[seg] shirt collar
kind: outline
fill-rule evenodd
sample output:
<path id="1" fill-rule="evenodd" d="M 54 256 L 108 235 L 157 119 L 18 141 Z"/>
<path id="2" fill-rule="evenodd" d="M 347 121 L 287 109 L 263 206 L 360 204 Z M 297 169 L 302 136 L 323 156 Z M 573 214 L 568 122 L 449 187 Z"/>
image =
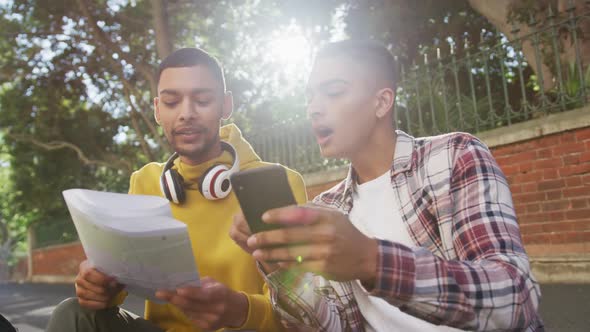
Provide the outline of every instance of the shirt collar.
<path id="1" fill-rule="evenodd" d="M 391 166 L 390 173 L 392 178 L 398 174 L 410 170 L 412 166 L 412 158 L 414 151 L 414 144 L 415 138 L 400 130 L 396 130 L 395 147 L 394 158 Z M 352 165 L 350 165 L 345 183 L 344 190 L 342 198 L 344 203 L 348 200 L 356 190 L 357 175 Z"/>

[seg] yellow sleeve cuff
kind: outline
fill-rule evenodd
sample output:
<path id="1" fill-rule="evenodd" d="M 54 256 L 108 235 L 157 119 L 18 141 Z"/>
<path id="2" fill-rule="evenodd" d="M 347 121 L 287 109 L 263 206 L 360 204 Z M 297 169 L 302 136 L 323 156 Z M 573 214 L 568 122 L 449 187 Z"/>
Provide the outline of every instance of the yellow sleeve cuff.
<path id="1" fill-rule="evenodd" d="M 128 294 L 128 292 L 124 290 L 122 290 L 112 299 L 108 306 L 109 307 L 113 307 L 121 305 L 124 301 Z"/>
<path id="2" fill-rule="evenodd" d="M 268 331 L 278 331 L 282 330 L 281 324 L 279 322 L 275 317 L 268 295 L 256 294 L 249 294 L 242 292 L 240 292 L 246 296 L 248 303 L 248 311 L 246 320 L 241 326 L 234 328 L 226 328 L 229 330 L 245 330 Z"/>
<path id="3" fill-rule="evenodd" d="M 301 205 L 307 203 L 308 199 L 305 185 L 304 181 L 301 175 L 294 171 L 288 169 L 288 180 L 297 203 L 297 204 Z"/>

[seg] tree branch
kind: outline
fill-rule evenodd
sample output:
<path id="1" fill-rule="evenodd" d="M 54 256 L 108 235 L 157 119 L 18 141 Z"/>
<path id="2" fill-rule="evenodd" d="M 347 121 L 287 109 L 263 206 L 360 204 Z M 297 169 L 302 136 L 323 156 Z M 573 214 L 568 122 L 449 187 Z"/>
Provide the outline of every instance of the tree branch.
<path id="1" fill-rule="evenodd" d="M 133 111 L 137 112 L 140 116 L 143 121 L 148 127 L 153 137 L 157 142 L 160 147 L 164 148 L 167 152 L 171 152 L 169 145 L 164 142 L 162 138 L 159 134 L 150 117 L 147 116 L 146 112 L 142 111 L 139 111 L 137 107 L 133 104 L 129 96 L 127 96 L 128 102 Z M 124 92 L 127 94 L 129 92 L 135 96 L 137 100 L 141 100 L 141 95 L 134 86 L 131 85 L 128 81 L 121 77 L 121 81 L 124 87 L 128 91 Z M 121 76 L 124 74 L 120 70 L 119 75 Z"/>
<path id="2" fill-rule="evenodd" d="M 8 136 L 16 140 L 23 142 L 29 142 L 36 146 L 37 146 L 49 151 L 66 148 L 75 151 L 80 161 L 86 165 L 97 165 L 107 167 L 107 168 L 118 169 L 124 168 L 130 173 L 133 169 L 132 164 L 120 158 L 110 158 L 113 159 L 109 161 L 89 159 L 81 149 L 81 148 L 69 142 L 61 141 L 42 142 L 32 137 L 16 134 L 7 133 Z"/>
<path id="3" fill-rule="evenodd" d="M 142 130 L 137 119 L 137 114 L 138 112 L 133 103 L 130 96 L 130 91 L 126 88 L 124 88 L 124 93 L 128 103 L 131 108 L 131 116 L 130 114 L 132 125 L 137 134 L 140 144 L 144 153 L 148 158 L 149 161 L 153 160 L 153 155 L 149 146 L 146 141 Z"/>
<path id="4" fill-rule="evenodd" d="M 512 32 L 513 27 L 508 21 L 508 17 L 511 7 L 517 0 L 496 0 L 492 1 L 480 0 L 467 0 L 473 9 L 484 17 L 510 40 L 514 40 L 515 36 Z M 539 76 L 539 70 L 541 70 L 545 78 L 543 90 L 547 91 L 551 89 L 553 85 L 552 81 L 553 75 L 548 67 L 542 61 L 538 62 L 535 56 L 535 49 L 532 43 L 529 39 L 522 39 L 522 50 L 523 54 L 533 71 Z M 521 24 L 519 36 L 525 36 L 534 31 L 529 26 Z"/>
<path id="5" fill-rule="evenodd" d="M 142 75 L 149 81 L 151 89 L 152 95 L 157 95 L 157 90 L 154 73 L 150 67 L 144 64 L 137 64 L 128 54 L 123 52 L 119 46 L 113 42 L 103 30 L 97 25 L 96 21 L 92 16 L 88 8 L 87 0 L 76 0 L 84 16 L 87 17 L 93 35 L 96 39 L 114 52 L 118 52 L 125 61 L 135 66 Z M 135 96 L 139 100 L 141 100 L 141 95 L 124 77 L 122 65 L 111 58 L 105 48 L 97 47 L 104 55 L 118 73 L 125 88 Z M 138 111 L 136 106 L 132 103 L 130 98 L 127 99 L 133 112 L 137 112 L 148 127 L 154 138 L 160 146 L 170 152 L 169 146 L 163 141 L 154 125 L 146 115 L 145 112 Z M 140 143 L 147 156 L 152 159 L 153 155 L 143 140 L 143 137 L 140 137 Z M 165 11 L 161 14 L 166 16 L 166 18 L 160 18 L 160 24 L 166 24 L 165 32 L 167 30 L 167 14 Z M 164 44 L 169 43 L 169 37 L 166 35 Z M 132 126 L 137 119 L 132 117 Z M 134 125 L 134 129 L 140 130 L 139 126 Z M 160 3 L 161 6 L 166 6 L 166 3 Z M 138 134 L 142 133 L 139 130 Z"/>
<path id="6" fill-rule="evenodd" d="M 98 42 L 102 43 L 104 47 L 97 47 L 100 52 L 108 58 L 112 55 L 107 51 L 109 50 L 118 54 L 128 63 L 134 66 L 134 67 L 149 81 L 153 96 L 157 91 L 157 84 L 155 80 L 155 76 L 152 68 L 144 63 L 139 63 L 128 54 L 122 50 L 118 44 L 114 43 L 111 39 L 98 25 L 91 13 L 85 0 L 76 0 L 81 11 L 88 21 L 92 35 L 96 38 Z"/>
<path id="7" fill-rule="evenodd" d="M 116 13 L 116 18 L 121 22 L 125 22 L 139 26 L 143 26 L 145 23 L 145 21 L 128 15 L 121 11 Z"/>

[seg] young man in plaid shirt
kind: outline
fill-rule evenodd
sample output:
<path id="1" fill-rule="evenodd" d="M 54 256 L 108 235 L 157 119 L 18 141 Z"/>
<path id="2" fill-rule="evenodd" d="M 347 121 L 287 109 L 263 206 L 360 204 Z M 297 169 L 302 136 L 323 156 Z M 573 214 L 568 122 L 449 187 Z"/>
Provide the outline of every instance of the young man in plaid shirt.
<path id="1" fill-rule="evenodd" d="M 352 163 L 347 178 L 314 199 L 315 205 L 283 208 L 269 211 L 262 217 L 265 222 L 287 226 L 281 229 L 251 235 L 243 216 L 236 216 L 230 236 L 257 259 L 271 291 L 273 305 L 287 325 L 321 331 L 391 331 L 510 330 L 541 331 L 544 327 L 537 312 L 541 289 L 532 274 L 522 242 L 507 180 L 486 146 L 475 137 L 463 132 L 417 139 L 392 128 L 397 77 L 393 58 L 384 46 L 373 42 L 345 41 L 327 45 L 317 56 L 308 85 L 308 113 L 323 156 L 348 159 Z"/>

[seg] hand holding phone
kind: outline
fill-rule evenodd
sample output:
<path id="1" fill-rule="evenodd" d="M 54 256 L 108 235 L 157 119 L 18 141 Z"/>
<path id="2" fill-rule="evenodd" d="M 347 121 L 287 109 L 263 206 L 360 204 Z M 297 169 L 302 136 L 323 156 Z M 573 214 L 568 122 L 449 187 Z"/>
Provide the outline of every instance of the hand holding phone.
<path id="1" fill-rule="evenodd" d="M 297 204 L 289 184 L 285 168 L 279 165 L 273 165 L 264 167 L 256 168 L 234 173 L 230 178 L 233 190 L 239 202 L 241 208 L 252 233 L 256 233 L 269 230 L 280 228 L 281 226 L 267 224 L 262 221 L 261 216 L 267 211 L 276 208 Z"/>

